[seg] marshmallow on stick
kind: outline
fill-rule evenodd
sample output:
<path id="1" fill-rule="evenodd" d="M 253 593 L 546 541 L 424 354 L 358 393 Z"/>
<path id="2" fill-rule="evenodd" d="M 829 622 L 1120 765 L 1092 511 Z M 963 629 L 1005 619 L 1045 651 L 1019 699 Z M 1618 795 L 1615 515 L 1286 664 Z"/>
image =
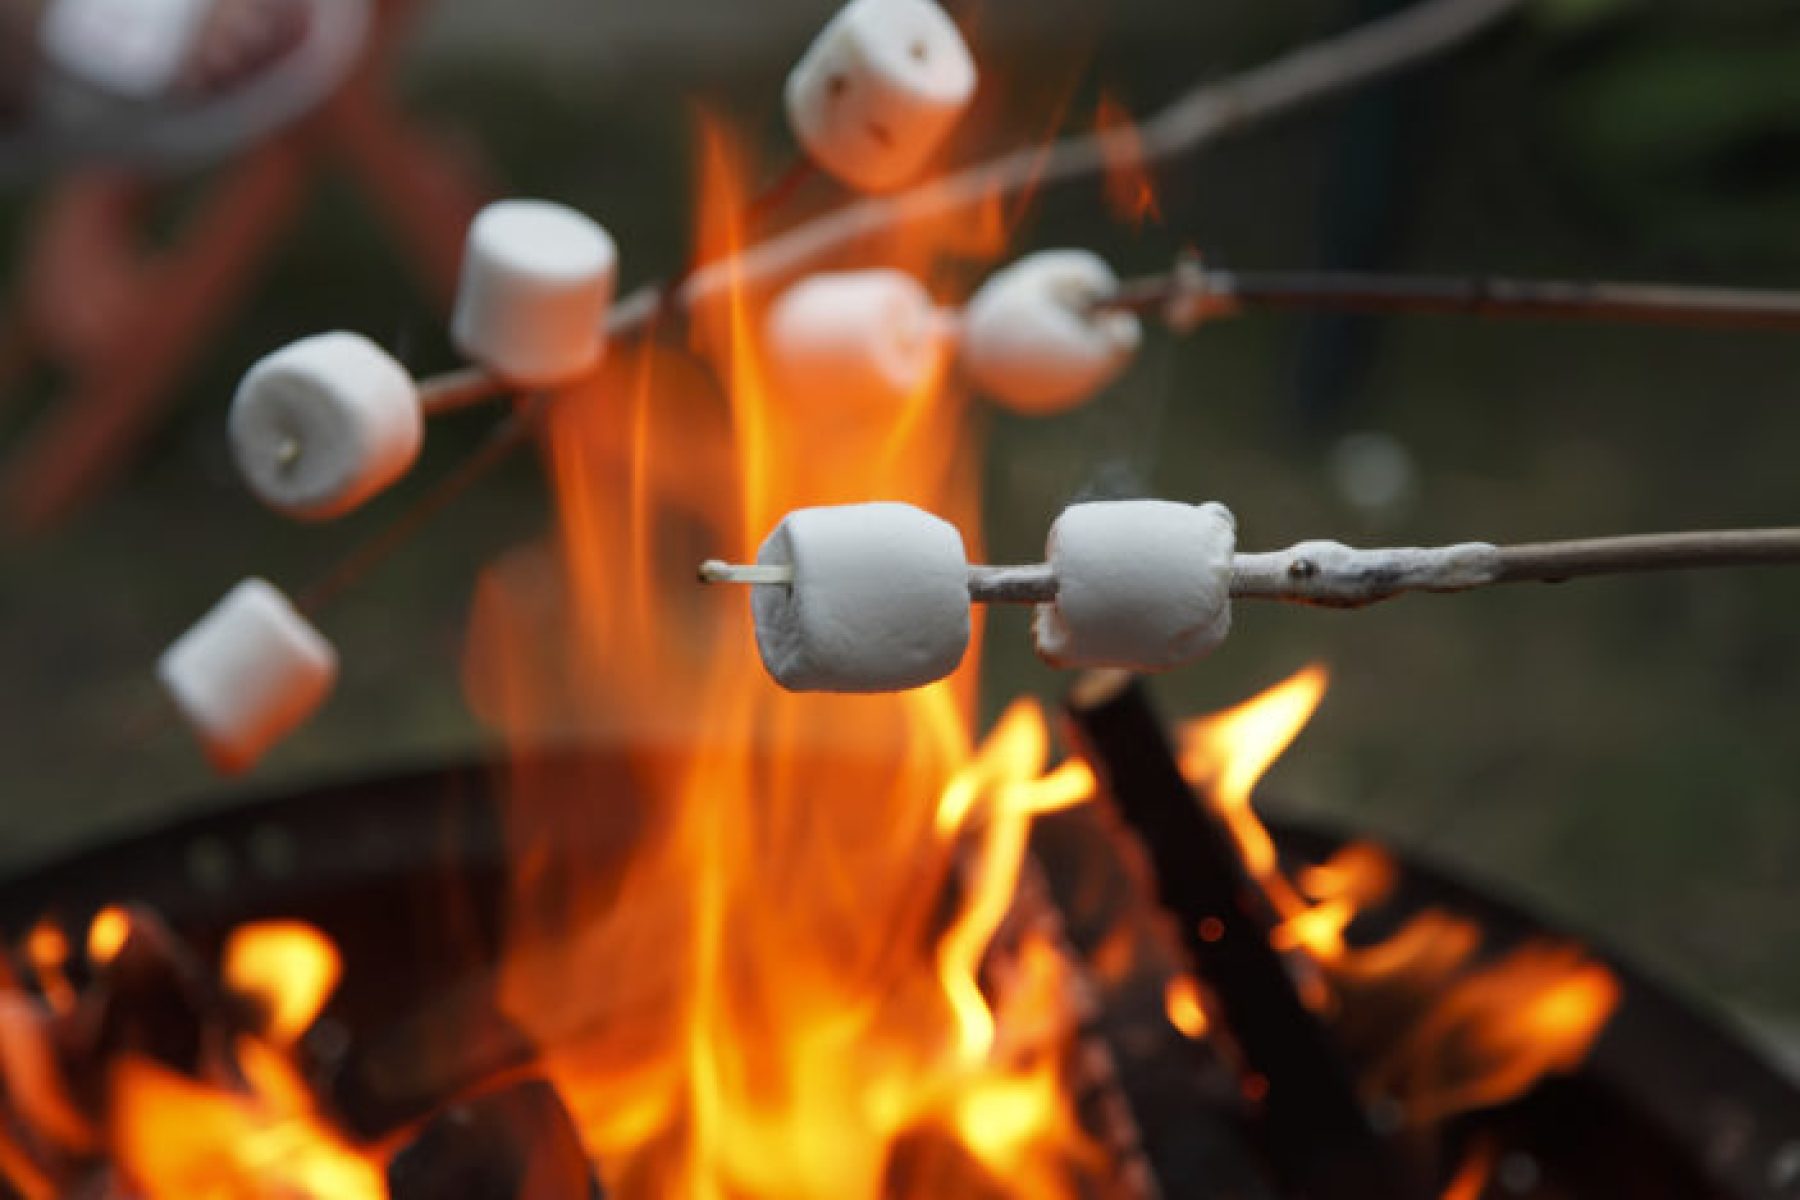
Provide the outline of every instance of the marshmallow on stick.
<path id="1" fill-rule="evenodd" d="M 248 488 L 275 510 L 303 520 L 324 520 L 349 512 L 402 477 L 415 461 L 423 441 L 424 421 L 417 390 L 408 372 L 373 342 L 357 334 L 337 332 L 304 339 L 263 358 L 244 376 L 228 416 L 233 458 Z"/>
<path id="2" fill-rule="evenodd" d="M 616 243 L 603 227 L 572 208 L 540 200 L 507 200 L 490 205 L 479 214 L 469 229 L 452 326 L 453 339 L 459 350 L 511 384 L 524 387 L 551 387 L 579 377 L 597 365 L 604 351 L 604 323 L 615 292 L 618 258 Z"/>
<path id="3" fill-rule="evenodd" d="M 890 419 L 935 379 L 947 354 L 945 326 L 923 286 L 908 274 L 891 268 L 819 274 L 793 285 L 776 300 L 765 321 L 765 350 L 771 373 L 785 403 L 806 416 Z"/>
<path id="4" fill-rule="evenodd" d="M 826 25 L 787 78 L 785 100 L 790 124 L 798 141 L 816 164 L 855 189 L 881 192 L 905 184 L 918 174 L 969 105 L 977 82 L 977 69 L 956 25 L 933 0 L 851 0 Z"/>
<path id="5" fill-rule="evenodd" d="M 702 581 L 752 584 L 758 648 L 769 672 L 789 690 L 856 692 L 905 690 L 938 680 L 956 669 L 967 646 L 973 602 L 1037 603 L 1034 637 L 1039 654 L 1056 666 L 1163 671 L 1203 658 L 1219 646 L 1229 631 L 1235 556 L 1235 519 L 1226 507 L 1147 500 L 1082 504 L 1064 510 L 1050 533 L 1048 563 L 1021 567 L 968 566 L 955 529 L 908 504 L 878 503 L 805 509 L 789 514 L 765 543 L 754 567 L 710 561 L 701 566 Z"/>
<path id="6" fill-rule="evenodd" d="M 1054 250 L 1033 254 L 995 273 L 971 298 L 964 315 L 961 361 L 975 386 L 1012 410 L 1029 415 L 1048 415 L 1076 406 L 1106 386 L 1129 365 L 1141 341 L 1141 324 L 1132 313 L 1103 309 L 1097 304 L 1115 292 L 1120 280 L 1103 260 L 1086 250 Z"/>
<path id="7" fill-rule="evenodd" d="M 771 677 L 788 690 L 862 693 L 905 690 L 934 682 L 958 668 L 972 635 L 967 559 L 959 532 L 942 519 L 903 503 L 871 503 L 797 510 L 787 515 L 762 545 L 757 563 L 788 575 L 789 581 L 756 587 L 751 598 L 759 653 Z"/>
<path id="8" fill-rule="evenodd" d="M 158 678 L 198 737 L 215 767 L 222 773 L 233 774 L 249 769 L 264 753 L 309 718 L 329 694 L 338 672 L 337 654 L 329 643 L 270 583 L 254 578 L 243 581 L 165 651 L 157 665 Z"/>
<path id="9" fill-rule="evenodd" d="M 1057 598 L 1038 606 L 1033 628 L 1036 650 L 1047 661 L 1057 667 L 1116 667 L 1148 672 L 1166 670 L 1204 658 L 1223 642 L 1230 629 L 1230 597 L 1235 545 L 1235 521 L 1229 510 L 1215 502 L 1197 506 L 1158 500 L 1083 503 L 1066 508 L 1051 528 L 1046 556 L 1057 580 Z"/>

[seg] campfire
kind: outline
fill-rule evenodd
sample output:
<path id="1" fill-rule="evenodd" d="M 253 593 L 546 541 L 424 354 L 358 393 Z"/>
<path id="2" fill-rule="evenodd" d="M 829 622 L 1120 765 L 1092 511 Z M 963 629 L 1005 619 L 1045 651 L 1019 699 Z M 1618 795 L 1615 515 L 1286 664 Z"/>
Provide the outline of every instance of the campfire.
<path id="1" fill-rule="evenodd" d="M 1427 1198 L 1777 1195 L 1772 1167 L 1800 1098 L 1707 1024 L 1598 952 L 1367 840 L 1264 824 L 1258 783 L 1327 697 L 1327 670 L 1311 665 L 1224 713 L 1166 723 L 1124 666 L 1161 670 L 1211 651 L 1228 631 L 1234 597 L 1354 607 L 1393 595 L 1654 565 L 1769 559 L 1792 539 L 1358 551 L 1320 541 L 1265 555 L 1237 552 L 1233 514 L 1217 504 L 1065 512 L 1040 566 L 983 568 L 976 389 L 1034 413 L 1080 403 L 1115 377 L 1154 312 L 1175 326 L 1221 315 L 1234 281 L 1186 260 L 1170 277 L 1126 286 L 1086 252 L 1014 258 L 1021 215 L 998 175 L 974 209 L 930 198 L 985 177 L 955 176 L 805 281 L 771 280 L 755 267 L 769 213 L 797 183 L 758 193 L 759 155 L 720 121 L 703 129 L 695 265 L 645 305 L 612 302 L 618 245 L 567 209 L 509 201 L 476 222 L 455 333 L 470 372 L 420 388 L 368 342 L 337 334 L 272 355 L 247 377 L 231 433 L 252 490 L 284 512 L 321 520 L 367 501 L 411 465 L 426 411 L 464 404 L 499 379 L 523 394 L 495 446 L 538 435 L 556 503 L 555 535 L 496 562 L 478 583 L 466 657 L 467 698 L 506 749 L 498 763 L 277 801 L 65 865 L 0 897 L 16 939 L 0 980 L 0 1176 L 16 1196 L 563 1199 L 677 1196 L 736 1200 L 1147 1197 Z M 163 676 L 221 768 L 243 769 L 325 697 L 340 666 L 307 619 L 372 561 L 366 552 L 293 606 L 267 584 L 237 593 L 164 658 Z M 919 25 L 908 51 L 937 91 L 857 102 L 910 123 L 866 145 L 815 112 L 861 78 L 843 40 L 874 35 L 845 17 L 808 54 L 789 89 L 800 139 L 823 171 L 872 190 L 915 177 L 974 85 L 944 27 Z M 976 736 L 983 622 L 976 600 L 1039 604 L 1038 646 L 1053 663 L 1083 667 L 1058 710 L 1021 698 Z M 1110 101 L 1101 118 L 1103 197 L 1129 223 L 1161 212 L 1146 163 L 1168 127 L 1135 128 Z M 1092 563 L 1149 528 L 1154 551 L 1112 575 Z M 322 435 L 325 393 L 369 443 Z M 1701 1097 L 1741 1117 L 1727 1142 Z"/>
<path id="2" fill-rule="evenodd" d="M 435 892 L 468 912 L 467 946 L 440 931 L 422 994 L 371 1000 L 409 981 L 354 982 L 384 963 L 344 954 L 321 927 L 347 922 L 354 941 L 376 952 L 399 931 L 361 929 L 364 884 L 302 906 L 313 919 L 269 918 L 179 935 L 151 908 L 103 907 L 81 923 L 43 918 L 23 941 L 0 1032 L 11 1111 L 3 1170 L 18 1195 L 238 1196 L 588 1195 L 590 1166 L 616 1195 L 1229 1195 L 1232 1178 L 1315 1176 L 1299 1194 L 1358 1194 L 1375 1171 L 1393 1170 L 1421 1195 L 1475 1196 L 1510 1134 L 1480 1118 L 1514 1111 L 1544 1077 L 1577 1070 L 1621 999 L 1615 973 L 1568 940 L 1495 928 L 1455 905 L 1392 909 L 1405 869 L 1383 850 L 1361 842 L 1285 860 L 1248 803 L 1256 782 L 1324 697 L 1325 673 L 1313 667 L 1231 711 L 1184 725 L 1172 747 L 1130 689 L 1075 711 L 1122 810 L 1172 799 L 1205 834 L 1169 851 L 1222 853 L 1209 876 L 1142 892 L 1145 849 L 1115 817 L 1086 757 L 1051 764 L 1047 714 L 1022 701 L 930 791 L 877 790 L 884 753 L 775 741 L 722 758 L 521 756 L 485 801 L 504 828 L 505 886 L 485 897 L 465 865 L 453 894 L 432 878 L 435 853 L 405 865 L 415 899 Z M 1216 1142 L 1218 1178 L 1183 1178 L 1155 1160 L 1187 1142 Z M 1198 973 L 1182 961 L 1167 920 L 1195 889 L 1216 907 L 1188 930 Z M 1330 1092 L 1345 1083 L 1365 1120 L 1362 1144 L 1338 1144 Z M 734 802 L 786 774 L 794 782 L 777 821 Z M 903 866 L 881 837 L 911 815 L 914 841 Z M 1193 1126 L 1153 1146 L 1142 1125 L 1177 1113 Z M 371 1103 L 366 1080 L 399 1070 L 385 1105 Z M 851 859 L 820 855 L 820 838 L 859 852 Z M 717 879 L 711 896 L 672 879 Z M 1169 854 L 1149 846 L 1151 871 L 1166 872 Z M 836 785 L 822 797 L 806 784 L 820 772 Z M 862 795 L 865 810 L 845 814 L 840 795 Z M 395 1068 L 396 1043 L 422 1054 Z M 1357 937 L 1364 917 L 1392 928 Z M 504 920 L 489 948 L 478 928 Z"/>

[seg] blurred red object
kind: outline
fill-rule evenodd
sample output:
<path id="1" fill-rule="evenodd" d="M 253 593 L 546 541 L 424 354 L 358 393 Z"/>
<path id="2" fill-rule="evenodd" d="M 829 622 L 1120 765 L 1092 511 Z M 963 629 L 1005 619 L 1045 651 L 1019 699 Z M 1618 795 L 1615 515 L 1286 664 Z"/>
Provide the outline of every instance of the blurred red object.
<path id="1" fill-rule="evenodd" d="M 430 295 L 449 309 L 466 227 L 487 196 L 482 172 L 472 150 L 448 144 L 400 113 L 384 85 L 392 53 L 404 35 L 417 0 L 383 0 L 362 57 L 343 85 L 315 112 L 242 153 L 221 171 L 171 245 L 151 249 L 144 224 L 162 185 L 146 175 L 117 168 L 92 168 L 71 175 L 49 190 L 32 223 L 14 307 L 0 322 L 0 404 L 25 370 L 40 359 L 59 367 L 70 383 L 0 461 L 0 521 L 15 535 L 46 530 L 104 491 L 173 402 L 183 374 L 226 323 L 297 215 L 317 175 L 340 166 L 361 196 L 375 208 Z"/>

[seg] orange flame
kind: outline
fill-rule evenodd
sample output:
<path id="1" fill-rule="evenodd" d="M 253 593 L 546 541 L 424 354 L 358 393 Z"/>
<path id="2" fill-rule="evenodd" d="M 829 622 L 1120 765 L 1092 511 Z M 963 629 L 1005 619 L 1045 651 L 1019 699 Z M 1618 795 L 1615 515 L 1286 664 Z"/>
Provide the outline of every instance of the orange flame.
<path id="1" fill-rule="evenodd" d="M 278 1046 L 291 1046 L 312 1023 L 339 982 L 342 967 L 336 947 L 316 929 L 297 921 L 278 921 L 241 927 L 229 937 L 224 951 L 223 978 L 234 991 L 262 1002 L 267 1013 L 267 1035 Z"/>
<path id="2" fill-rule="evenodd" d="M 1468 1153 L 1454 1176 L 1442 1195 L 1442 1200 L 1480 1200 L 1492 1175 L 1497 1155 L 1497 1146 L 1492 1140 L 1484 1138 L 1478 1141 Z"/>
<path id="3" fill-rule="evenodd" d="M 90 962 L 99 965 L 109 964 L 123 947 L 130 934 L 130 918 L 124 910 L 116 906 L 108 906 L 97 912 L 89 926 L 87 944 L 87 954 Z"/>
<path id="4" fill-rule="evenodd" d="M 827 1197 L 961 1194 L 972 1166 L 1011 1193 L 1044 1196 L 1085 1152 L 1067 1108 L 1054 1049 L 1070 1028 L 1042 948 L 1013 947 L 1014 985 L 998 998 L 986 977 L 992 946 L 1010 908 L 1033 814 L 1084 800 L 1092 779 L 1079 764 L 1043 774 L 1049 739 L 1039 710 L 1017 706 L 979 753 L 967 733 L 975 663 L 940 685 L 893 697 L 790 696 L 773 687 L 755 659 L 741 596 L 701 594 L 691 564 L 707 554 L 751 556 L 759 539 L 792 507 L 880 499 L 910 501 L 953 520 L 978 555 L 977 448 L 963 428 L 964 400 L 939 377 L 877 418 L 852 424 L 772 393 L 758 346 L 762 298 L 735 279 L 719 301 L 694 314 L 694 341 L 719 382 L 654 350 L 621 352 L 592 390 L 557 407 L 547 445 L 563 525 L 554 563 L 520 557 L 487 574 L 479 601 L 467 675 L 478 707 L 518 746 L 565 729 L 591 742 L 624 741 L 631 790 L 598 776 L 585 796 L 546 783 L 523 760 L 512 781 L 509 823 L 518 868 L 502 995 L 510 1013 L 533 1035 L 615 1195 Z M 729 264 L 739 243 L 744 171 L 728 141 L 709 132 L 703 159 L 702 260 Z M 886 257 L 934 285 L 969 233 L 918 223 L 882 243 Z M 936 1140 L 961 1155 L 923 1150 Z"/>
<path id="5" fill-rule="evenodd" d="M 1045 769 L 1049 740 L 1040 710 L 1015 704 L 978 751 L 967 732 L 979 647 L 951 680 L 910 694 L 860 697 L 787 695 L 768 682 L 754 656 L 743 597 L 695 589 L 691 564 L 709 554 L 749 559 L 765 532 L 794 507 L 885 499 L 915 503 L 953 521 L 978 557 L 978 447 L 945 375 L 873 416 L 807 410 L 805 399 L 772 391 L 757 332 L 766 298 L 737 276 L 746 168 L 731 141 L 710 129 L 703 143 L 699 257 L 729 287 L 691 315 L 692 346 L 713 372 L 657 348 L 620 348 L 599 380 L 554 408 L 546 441 L 561 523 L 554 554 L 517 553 L 484 577 L 466 668 L 472 703 L 517 748 L 564 737 L 623 749 L 573 790 L 520 758 L 508 792 L 514 892 L 501 990 L 506 1009 L 533 1038 L 615 1195 L 846 1197 L 959 1195 L 956 1170 L 920 1146 L 945 1139 L 1007 1196 L 1056 1196 L 1091 1155 L 1071 1120 L 1054 1053 L 1072 1027 L 1066 994 L 1051 986 L 996 991 L 991 969 L 998 956 L 1053 978 L 1054 946 L 1002 941 L 1034 816 L 1088 800 L 1096 780 L 1082 762 Z M 1310 668 L 1259 698 L 1184 731 L 1183 764 L 1217 804 L 1282 922 L 1279 941 L 1324 963 L 1361 961 L 1345 940 L 1353 916 L 1381 890 L 1380 874 L 1348 858 L 1294 886 L 1249 803 L 1256 781 L 1306 723 L 1326 688 L 1323 669 Z M 904 267 L 941 292 L 970 230 L 922 219 L 904 223 L 861 255 Z M 1189 1032 L 1203 1032 L 1204 1010 L 1177 987 L 1169 1011 Z M 1141 214 L 1154 200 L 1140 166 L 1117 161 Z M 1131 130 L 1108 108 L 1109 147 L 1127 146 Z"/>
<path id="6" fill-rule="evenodd" d="M 1546 1074 L 1571 1070 L 1583 1060 L 1618 1003 L 1621 989 L 1613 975 L 1574 947 L 1533 942 L 1455 982 L 1415 1027 L 1370 1074 L 1371 1086 L 1403 1102 L 1414 1121 L 1427 1124 L 1455 1114 L 1513 1099 Z"/>
<path id="7" fill-rule="evenodd" d="M 1139 133 L 1127 109 L 1109 94 L 1102 94 L 1096 111 L 1095 131 L 1101 138 L 1101 149 L 1104 162 L 1104 195 L 1108 209 L 1117 220 L 1139 229 L 1147 222 L 1162 223 L 1163 218 Z"/>
<path id="8" fill-rule="evenodd" d="M 1194 784 L 1206 790 L 1218 814 L 1228 823 L 1252 877 L 1278 894 L 1271 895 L 1284 915 L 1293 915 L 1305 906 L 1279 876 L 1275 844 L 1251 807 L 1252 792 L 1265 774 L 1303 730 L 1323 698 L 1328 680 L 1325 668 L 1312 665 L 1251 700 L 1225 712 L 1188 724 L 1182 731 L 1179 747 L 1183 771 Z"/>
<path id="9" fill-rule="evenodd" d="M 147 1059 L 127 1055 L 111 1070 L 109 1127 L 115 1162 L 146 1200 L 237 1199 L 275 1195 L 303 1200 L 384 1200 L 388 1191 L 378 1158 L 346 1142 L 320 1114 L 302 1075 L 287 1053 L 300 1034 L 310 1026 L 335 988 L 340 968 L 336 949 L 322 933 L 299 922 L 275 921 L 241 927 L 230 936 L 224 954 L 223 975 L 231 989 L 263 1003 L 268 1017 L 267 1040 L 241 1035 L 233 1045 L 241 1084 L 188 1078 Z"/>
<path id="10" fill-rule="evenodd" d="M 114 1154 L 120 1168 L 146 1200 L 250 1200 L 271 1195 L 299 1200 L 384 1200 L 388 1195 L 382 1169 L 369 1157 L 341 1141 L 311 1110 L 304 1084 L 292 1066 L 267 1047 L 251 1041 L 239 1046 L 240 1059 L 253 1090 L 248 1094 L 191 1080 L 144 1059 L 126 1058 L 112 1073 Z"/>
<path id="11" fill-rule="evenodd" d="M 1199 987 L 1191 977 L 1183 975 L 1171 979 L 1165 990 L 1165 1010 L 1172 1025 L 1186 1036 L 1196 1040 L 1205 1036 L 1209 1027 L 1209 1019 L 1204 1008 Z"/>
<path id="12" fill-rule="evenodd" d="M 1315 665 L 1230 711 L 1186 725 L 1181 736 L 1182 768 L 1230 830 L 1278 920 L 1271 937 L 1278 949 L 1302 953 L 1326 973 L 1307 996 L 1317 1010 L 1329 1007 L 1330 991 L 1379 990 L 1411 1012 L 1410 1027 L 1366 1074 L 1364 1087 L 1402 1102 L 1411 1120 L 1426 1124 L 1517 1097 L 1547 1074 L 1574 1069 L 1585 1057 L 1619 1001 L 1619 985 L 1608 970 L 1571 946 L 1530 942 L 1490 965 L 1471 965 L 1484 937 L 1473 923 L 1427 910 L 1390 938 L 1372 945 L 1352 947 L 1346 934 L 1356 917 L 1386 899 L 1396 883 L 1397 870 L 1386 852 L 1368 845 L 1348 845 L 1328 862 L 1304 868 L 1291 880 L 1283 873 L 1273 840 L 1250 804 L 1255 786 L 1307 723 L 1324 695 L 1327 673 Z"/>

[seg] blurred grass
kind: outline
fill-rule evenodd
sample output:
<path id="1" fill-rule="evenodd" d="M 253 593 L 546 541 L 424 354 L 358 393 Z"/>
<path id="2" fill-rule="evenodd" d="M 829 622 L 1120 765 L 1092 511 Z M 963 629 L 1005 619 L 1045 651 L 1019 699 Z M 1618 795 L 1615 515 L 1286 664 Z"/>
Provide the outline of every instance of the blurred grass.
<path id="1" fill-rule="evenodd" d="M 1274 802 L 1366 828 L 1500 882 L 1664 972 L 1740 1008 L 1799 1020 L 1800 851 L 1800 573 L 1764 572 L 1597 582 L 1412 599 L 1353 615 L 1242 606 L 1234 639 L 1213 661 L 1160 682 L 1173 713 L 1231 704 L 1310 660 L 1330 663 L 1335 684 L 1318 719 L 1270 782 Z M 1177 341 L 1155 335 L 1134 372 L 1099 404 L 1050 422 L 987 414 L 990 545 L 997 560 L 1035 557 L 1048 521 L 1071 495 L 1135 489 L 1232 503 L 1247 547 L 1271 548 L 1308 535 L 1384 541 L 1511 540 L 1795 520 L 1800 344 L 1770 335 L 1405 321 L 1381 325 L 1373 377 L 1342 425 L 1379 428 L 1404 442 L 1421 470 L 1414 504 L 1376 521 L 1339 497 L 1323 468 L 1336 429 L 1303 423 L 1294 393 L 1301 320 L 1246 317 Z M 325 326 L 364 329 L 425 370 L 448 360 L 441 333 L 362 210 L 337 187 L 320 195 L 259 292 L 187 387 L 185 407 L 111 498 L 50 540 L 0 551 L 0 787 L 0 862 L 16 865 L 234 793 L 206 778 L 179 729 L 137 737 L 139 715 L 157 709 L 147 670 L 161 646 L 246 570 L 300 584 L 449 467 L 486 428 L 478 412 L 433 425 L 426 463 L 405 486 L 347 522 L 319 529 L 290 526 L 242 500 L 223 454 L 222 416 L 238 371 L 270 346 Z M 1612 5 L 1592 21 L 1524 26 L 1433 72 L 1416 94 L 1418 154 L 1401 189 L 1408 216 L 1392 268 L 1784 283 L 1800 272 L 1800 176 L 1788 162 L 1753 170 L 1756 147 L 1788 145 L 1797 25 L 1760 0 L 1724 15 L 1702 3 Z M 773 129 L 778 62 L 691 81 L 672 63 L 645 63 L 630 79 L 573 77 L 471 58 L 418 63 L 407 86 L 419 109 L 470 133 L 512 189 L 577 202 L 628 235 L 628 283 L 677 261 L 687 233 L 692 93 L 700 88 L 754 128 Z M 337 699 L 270 762 L 257 787 L 438 757 L 481 743 L 459 697 L 456 659 L 475 570 L 547 520 L 536 470 L 521 460 L 468 497 L 325 622 L 350 668 Z M 1162 179 L 1166 227 L 1100 231 L 1093 193 L 1051 199 L 1024 235 L 1029 244 L 1091 243 L 1128 271 L 1158 266 L 1189 240 L 1226 266 L 1300 266 L 1319 261 L 1320 190 L 1341 124 L 1326 112 L 1226 146 Z M 1088 43 L 1002 47 L 991 79 L 1028 79 L 1047 97 L 1090 68 L 1068 112 L 1080 119 L 1102 83 L 1141 112 L 1203 73 L 1250 61 L 1317 30 L 1320 9 L 1241 4 L 1193 16 L 1191 39 L 1096 27 Z M 1021 613 L 992 623 L 988 711 L 1022 688 L 1054 698 L 1062 681 L 1031 658 Z M 3 211 L 16 246 L 18 200 Z M 1012 118 L 1041 129 L 1043 107 Z"/>

